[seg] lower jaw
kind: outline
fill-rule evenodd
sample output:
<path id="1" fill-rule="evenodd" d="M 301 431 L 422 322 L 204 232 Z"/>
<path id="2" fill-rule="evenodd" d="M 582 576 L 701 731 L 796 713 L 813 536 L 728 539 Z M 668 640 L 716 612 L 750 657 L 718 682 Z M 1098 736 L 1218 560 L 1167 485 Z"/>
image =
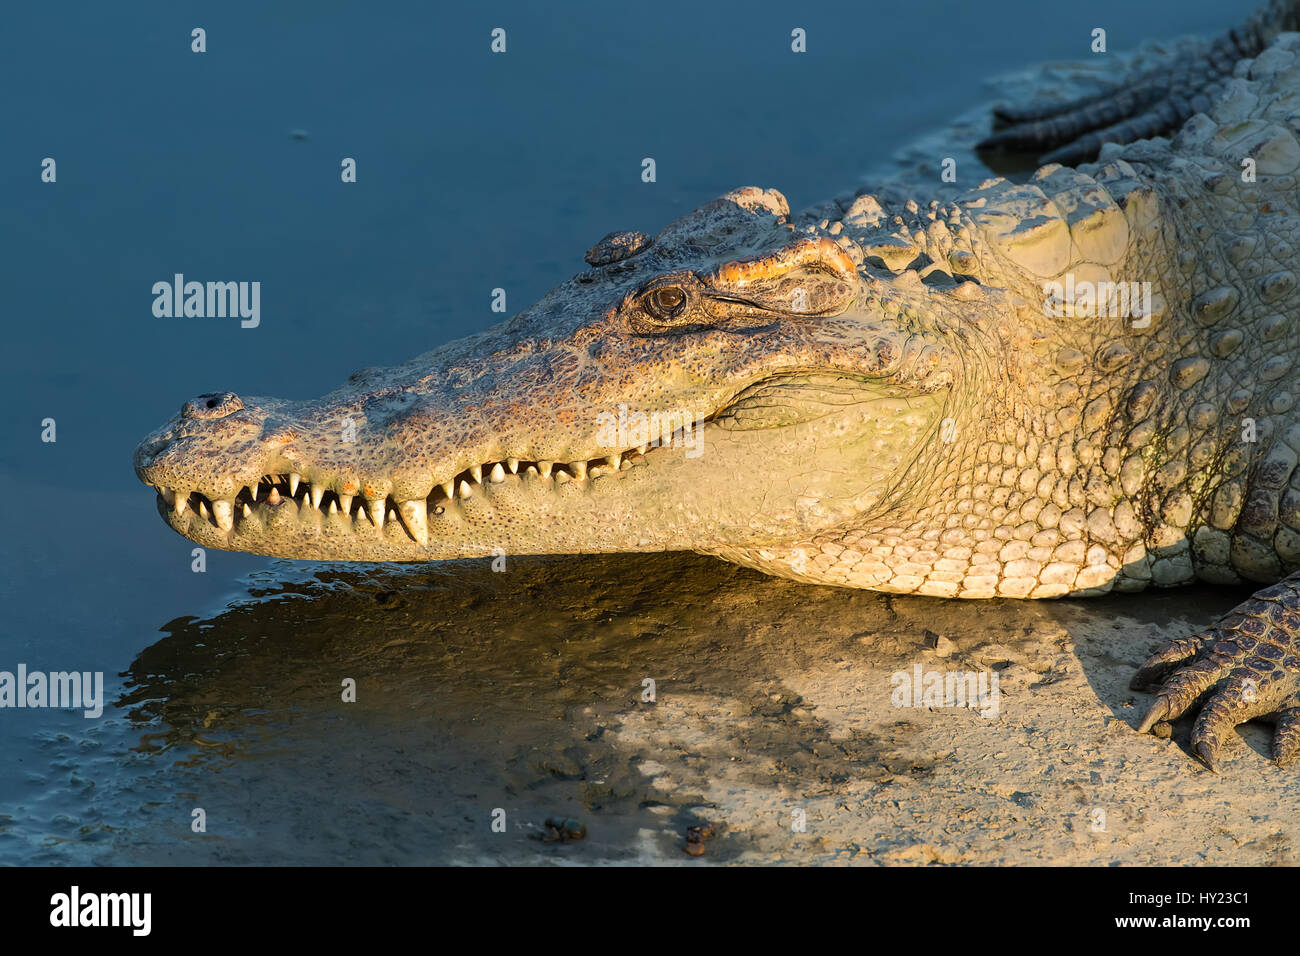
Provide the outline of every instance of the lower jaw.
<path id="1" fill-rule="evenodd" d="M 374 512 L 355 502 L 349 512 L 316 508 L 300 493 L 296 498 L 284 496 L 274 505 L 262 500 L 236 519 L 232 530 L 222 530 L 208 513 L 189 507 L 178 516 L 160 496 L 156 503 L 165 521 L 181 535 L 205 547 L 305 560 L 418 562 L 508 554 L 576 553 L 606 551 L 662 551 L 675 547 L 669 535 L 653 528 L 644 535 L 613 532 L 632 515 L 606 515 L 606 499 L 625 497 L 610 494 L 611 487 L 633 480 L 626 474 L 562 481 L 517 473 L 498 483 L 476 485 L 469 497 L 441 501 L 425 510 L 427 544 L 418 541 L 391 503 L 378 523 Z"/>

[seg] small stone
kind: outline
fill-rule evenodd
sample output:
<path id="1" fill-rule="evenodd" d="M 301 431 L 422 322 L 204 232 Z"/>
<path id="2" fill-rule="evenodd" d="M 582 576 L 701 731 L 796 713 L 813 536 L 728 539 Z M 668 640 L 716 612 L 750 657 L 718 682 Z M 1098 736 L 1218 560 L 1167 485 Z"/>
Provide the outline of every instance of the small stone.
<path id="1" fill-rule="evenodd" d="M 716 830 L 714 824 L 707 822 L 701 825 L 689 827 L 687 830 L 687 841 L 700 842 L 704 840 L 711 839 L 715 834 Z"/>
<path id="2" fill-rule="evenodd" d="M 937 657 L 944 658 L 951 656 L 957 649 L 956 643 L 927 629 L 923 632 L 926 646 L 934 652 Z"/>
<path id="3" fill-rule="evenodd" d="M 686 833 L 686 842 L 683 848 L 686 853 L 693 856 L 701 856 L 705 851 L 705 841 L 712 838 L 717 832 L 714 824 L 707 821 L 698 825 L 688 827 Z"/>
<path id="4" fill-rule="evenodd" d="M 566 842 L 570 840 L 580 840 L 585 838 L 587 832 L 584 823 L 573 818 L 547 818 L 544 823 L 547 832 L 543 837 L 549 842 Z"/>

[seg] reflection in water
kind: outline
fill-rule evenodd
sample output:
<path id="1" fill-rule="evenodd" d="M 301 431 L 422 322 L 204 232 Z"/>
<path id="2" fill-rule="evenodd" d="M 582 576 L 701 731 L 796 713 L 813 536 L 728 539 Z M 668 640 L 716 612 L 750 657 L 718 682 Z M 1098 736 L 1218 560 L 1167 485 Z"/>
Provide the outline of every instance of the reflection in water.
<path id="1" fill-rule="evenodd" d="M 798 585 L 697 555 L 509 559 L 505 574 L 480 561 L 400 568 L 278 564 L 249 581 L 248 597 L 207 619 L 180 617 L 132 663 L 119 705 L 128 715 L 93 731 L 111 739 L 89 756 L 83 740 L 54 741 L 51 760 L 83 777 L 81 831 L 45 841 L 47 860 L 68 860 L 70 841 L 89 859 L 142 862 L 432 863 L 493 861 L 679 859 L 685 827 L 722 816 L 718 794 L 755 794 L 755 808 L 784 795 L 826 794 L 848 784 L 874 801 L 885 788 L 925 781 L 935 754 L 919 740 L 913 714 L 888 710 L 888 673 L 910 667 L 939 635 L 979 668 L 1021 664 L 1041 675 L 1063 656 L 1062 617 L 1107 613 L 1105 603 L 945 601 Z M 720 862 L 763 847 L 782 822 L 732 811 L 708 855 Z M 587 825 L 587 840 L 560 846 L 539 839 L 550 816 L 572 816 Z M 1167 615 L 1168 603 L 1121 599 L 1125 613 Z M 195 807 L 206 815 L 206 833 L 190 829 Z M 505 810 L 505 833 L 491 829 L 496 809 Z M 355 681 L 356 703 L 342 701 L 347 679 Z M 654 681 L 655 701 L 642 701 L 647 680 Z"/>
<path id="2" fill-rule="evenodd" d="M 718 742 L 792 774 L 891 774 L 868 739 L 829 742 L 827 729 L 782 685 L 780 674 L 836 647 L 851 654 L 856 630 L 825 626 L 826 611 L 876 629 L 890 618 L 883 595 L 802 587 L 699 556 L 677 554 L 577 559 L 510 559 L 507 573 L 493 573 L 488 562 L 451 563 L 414 570 L 320 568 L 308 577 L 264 576 L 245 601 L 208 620 L 180 618 L 132 664 L 123 703 L 142 730 L 141 749 L 185 753 L 176 766 L 209 818 L 208 840 L 228 836 L 231 823 L 251 839 L 211 851 L 231 862 L 281 858 L 367 862 L 515 859 L 560 851 L 537 841 L 545 817 L 564 813 L 592 822 L 582 856 L 615 859 L 645 855 L 639 829 L 653 827 L 663 851 L 707 810 L 701 793 L 657 788 L 641 765 L 677 751 L 697 761 L 731 760 L 728 752 L 621 738 L 621 726 L 691 694 L 730 701 L 735 731 Z M 148 856 L 174 860 L 195 852 L 194 841 L 183 835 L 177 848 L 151 847 Z M 506 810 L 507 833 L 492 833 L 491 813 Z M 342 702 L 344 679 L 356 681 L 356 703 Z M 647 678 L 655 682 L 656 702 L 642 701 Z M 805 766 L 820 742 L 817 767 Z M 765 768 L 754 785 L 771 785 Z"/>

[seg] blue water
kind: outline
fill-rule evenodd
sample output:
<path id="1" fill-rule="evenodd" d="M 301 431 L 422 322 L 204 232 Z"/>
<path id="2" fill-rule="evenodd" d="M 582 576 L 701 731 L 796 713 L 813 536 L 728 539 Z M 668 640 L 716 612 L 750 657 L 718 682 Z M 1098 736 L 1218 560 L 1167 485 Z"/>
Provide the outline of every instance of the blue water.
<path id="1" fill-rule="evenodd" d="M 55 711 L 0 711 L 0 862 L 223 858 L 211 841 L 189 841 L 187 821 L 150 811 L 203 786 L 218 767 L 253 795 L 259 771 L 248 741 L 292 739 L 290 696 L 248 694 L 232 724 L 232 691 L 198 647 L 208 626 L 224 634 L 215 656 L 244 654 L 242 625 L 222 610 L 228 602 L 282 587 L 305 571 L 254 556 L 209 552 L 206 574 L 191 573 L 189 544 L 164 526 L 130 466 L 132 447 L 190 396 L 214 390 L 308 398 L 329 390 L 360 366 L 386 365 L 493 324 L 491 289 L 504 287 L 514 313 L 581 268 L 583 251 L 612 228 L 652 231 L 729 188 L 745 184 L 780 187 L 796 209 L 852 186 L 886 154 L 984 100 L 985 77 L 1047 59 L 1086 58 L 1090 29 L 1105 26 L 1114 50 L 1167 34 L 1221 31 L 1239 15 L 1212 0 L 1094 0 L 1050 10 L 1040 1 L 789 4 L 785 2 L 612 4 L 300 4 L 142 2 L 8 5 L 0 16 L 0 238 L 4 344 L 0 356 L 0 479 L 7 490 L 0 561 L 0 669 L 104 670 L 113 702 L 132 684 L 131 706 L 111 705 L 99 721 Z M 155 319 L 151 286 L 179 272 L 200 280 L 261 281 L 261 326 L 244 330 L 232 319 Z M 279 642 L 258 652 L 264 668 L 285 656 L 318 667 L 329 655 L 309 651 L 321 630 L 307 611 L 291 627 L 265 607 L 251 619 Z M 282 776 L 302 789 L 281 798 L 298 807 L 332 784 L 328 762 L 283 756 Z M 309 851 L 285 823 L 262 859 L 327 859 L 330 839 Z M 211 705 L 221 762 L 197 760 L 204 749 L 202 707 Z M 359 791 L 392 790 L 381 815 L 404 803 L 389 767 Z M 489 53 L 491 28 L 507 29 L 507 53 Z M 360 801 L 344 801 L 331 814 L 374 816 Z M 394 733 L 400 712 L 377 715 L 375 734 Z M 807 30 L 808 54 L 790 53 L 792 28 Z M 342 158 L 356 158 L 358 183 L 340 183 Z M 190 30 L 206 29 L 207 53 L 190 52 Z M 44 157 L 57 160 L 57 184 L 39 181 Z M 645 156 L 657 160 L 657 183 L 640 181 Z M 57 443 L 40 441 L 43 419 L 56 419 Z M 177 722 L 187 724 L 183 740 L 164 739 Z M 270 722 L 283 735 L 253 731 Z"/>

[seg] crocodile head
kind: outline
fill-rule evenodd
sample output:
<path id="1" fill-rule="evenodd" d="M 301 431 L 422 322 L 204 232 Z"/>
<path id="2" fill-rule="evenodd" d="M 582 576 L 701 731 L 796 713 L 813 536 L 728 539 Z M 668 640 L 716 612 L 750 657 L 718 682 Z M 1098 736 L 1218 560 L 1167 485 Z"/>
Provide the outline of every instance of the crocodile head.
<path id="1" fill-rule="evenodd" d="M 587 269 L 511 320 L 393 367 L 358 371 L 340 388 L 313 402 L 243 397 L 228 392 L 200 395 L 140 444 L 133 459 L 139 478 L 158 490 L 158 509 L 172 529 L 204 546 L 307 559 L 415 561 L 506 553 L 567 553 L 691 549 L 716 553 L 797 541 L 837 525 L 902 507 L 900 487 L 914 497 L 952 448 L 940 435 L 957 408 L 976 415 L 977 402 L 952 397 L 981 391 L 983 321 L 998 316 L 997 302 L 983 301 L 975 312 L 956 289 L 949 308 L 936 308 L 923 284 L 884 282 L 861 269 L 862 252 L 849 242 L 793 226 L 781 194 L 749 187 L 726 194 L 649 238 L 636 232 L 611 234 L 589 252 Z"/>

